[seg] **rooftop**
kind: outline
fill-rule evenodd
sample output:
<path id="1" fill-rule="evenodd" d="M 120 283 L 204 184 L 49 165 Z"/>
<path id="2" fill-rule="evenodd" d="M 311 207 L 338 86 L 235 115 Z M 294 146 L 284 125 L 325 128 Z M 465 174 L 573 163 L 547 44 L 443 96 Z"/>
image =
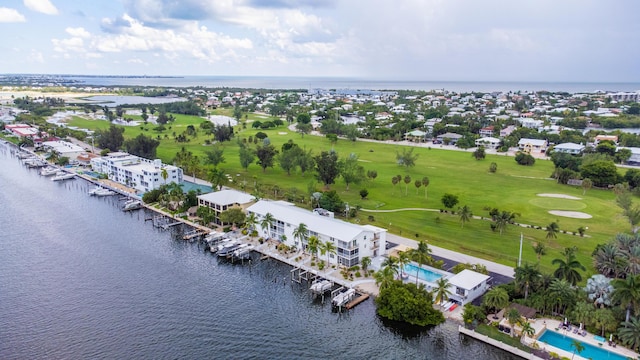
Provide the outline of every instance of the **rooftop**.
<path id="1" fill-rule="evenodd" d="M 477 286 L 488 280 L 491 277 L 471 270 L 466 269 L 448 279 L 450 284 L 467 290 L 472 289 Z"/>
<path id="2" fill-rule="evenodd" d="M 220 205 L 245 204 L 249 203 L 255 200 L 255 197 L 249 194 L 239 191 L 231 189 L 219 190 L 221 191 L 212 192 L 207 194 L 199 195 L 198 198 L 208 202 Z"/>
<path id="3" fill-rule="evenodd" d="M 340 220 L 314 214 L 310 211 L 291 205 L 286 205 L 278 202 L 261 200 L 251 206 L 246 210 L 260 215 L 264 215 L 269 212 L 277 219 L 284 221 L 296 226 L 301 223 L 307 225 L 308 230 L 314 232 L 347 241 L 353 239 L 364 231 L 372 231 L 362 226 L 353 224 Z"/>

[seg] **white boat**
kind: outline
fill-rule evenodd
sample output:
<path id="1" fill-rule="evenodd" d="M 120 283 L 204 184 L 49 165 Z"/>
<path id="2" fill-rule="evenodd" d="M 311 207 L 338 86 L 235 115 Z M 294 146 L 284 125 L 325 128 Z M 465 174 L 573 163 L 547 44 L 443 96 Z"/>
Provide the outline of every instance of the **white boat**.
<path id="1" fill-rule="evenodd" d="M 211 245 L 215 245 L 217 244 L 224 239 L 226 235 L 224 233 L 213 231 L 205 236 L 203 240 L 208 244 Z"/>
<path id="2" fill-rule="evenodd" d="M 251 250 L 255 247 L 253 245 L 249 244 L 240 244 L 238 248 L 233 251 L 232 256 L 232 257 L 237 258 L 241 258 L 245 257 L 250 254 Z"/>
<path id="3" fill-rule="evenodd" d="M 95 187 L 89 190 L 88 194 L 92 196 L 108 196 L 115 195 L 115 192 L 111 190 L 98 186 Z"/>
<path id="4" fill-rule="evenodd" d="M 128 211 L 135 210 L 142 208 L 142 203 L 140 200 L 130 199 L 124 203 L 122 210 L 124 211 Z"/>
<path id="5" fill-rule="evenodd" d="M 324 279 L 322 280 L 316 281 L 311 285 L 310 290 L 311 291 L 317 294 L 322 294 L 330 290 L 333 286 L 332 282 L 328 280 Z"/>
<path id="6" fill-rule="evenodd" d="M 58 171 L 58 169 L 54 167 L 46 167 L 40 170 L 40 175 L 47 177 L 50 176 L 56 175 Z"/>
<path id="7" fill-rule="evenodd" d="M 219 256 L 226 256 L 230 251 L 228 250 L 238 245 L 238 242 L 235 240 L 229 239 L 225 241 L 222 241 L 216 248 L 216 252 L 217 252 Z"/>
<path id="8" fill-rule="evenodd" d="M 218 250 L 217 255 L 220 257 L 224 257 L 231 256 L 235 250 L 239 249 L 242 246 L 246 244 L 241 244 L 234 240 L 233 242 L 228 244 L 224 246 Z"/>
<path id="9" fill-rule="evenodd" d="M 332 305 L 336 307 L 340 307 L 346 305 L 355 295 L 355 289 L 350 288 L 346 291 L 338 294 L 332 299 Z"/>
<path id="10" fill-rule="evenodd" d="M 37 168 L 47 166 L 48 164 L 47 162 L 41 159 L 37 158 L 32 158 L 24 161 L 24 163 L 27 167 L 32 168 Z"/>
<path id="11" fill-rule="evenodd" d="M 56 173 L 56 175 L 50 180 L 55 181 L 62 181 L 71 179 L 75 178 L 76 174 L 72 173 L 68 173 L 63 171 L 60 171 Z"/>

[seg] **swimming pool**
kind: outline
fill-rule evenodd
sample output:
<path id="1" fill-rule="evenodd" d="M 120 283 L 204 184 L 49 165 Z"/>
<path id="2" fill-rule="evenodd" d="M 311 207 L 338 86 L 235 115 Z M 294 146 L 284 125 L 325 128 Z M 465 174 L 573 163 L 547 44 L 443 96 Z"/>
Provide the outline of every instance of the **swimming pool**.
<path id="1" fill-rule="evenodd" d="M 538 342 L 543 342 L 548 344 L 551 346 L 573 353 L 574 350 L 571 346 L 574 338 L 566 336 L 557 332 L 548 329 L 538 338 Z M 585 358 L 611 360 L 627 360 L 628 358 L 612 352 L 600 347 L 594 346 L 585 342 L 581 342 L 585 349 L 577 355 Z"/>
<path id="2" fill-rule="evenodd" d="M 426 268 L 421 268 L 412 264 L 407 264 L 404 268 L 404 272 L 415 277 L 418 273 L 418 279 L 428 282 L 433 283 L 443 276 L 443 274 L 432 271 Z"/>

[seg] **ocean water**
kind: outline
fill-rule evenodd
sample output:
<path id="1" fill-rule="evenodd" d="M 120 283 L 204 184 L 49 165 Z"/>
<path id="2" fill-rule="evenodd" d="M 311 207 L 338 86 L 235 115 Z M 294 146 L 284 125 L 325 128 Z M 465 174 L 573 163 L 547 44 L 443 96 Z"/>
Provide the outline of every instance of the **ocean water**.
<path id="1" fill-rule="evenodd" d="M 306 287 L 290 281 L 290 268 L 273 260 L 253 259 L 252 264 L 231 264 L 205 252 L 201 245 L 182 241 L 178 231 L 161 231 L 154 228 L 144 211 L 122 213 L 118 197 L 98 198 L 86 195 L 91 185 L 80 179 L 54 183 L 21 165 L 9 146 L 0 143 L 0 230 L 0 359 L 316 359 L 456 359 L 493 360 L 518 358 L 476 340 L 461 337 L 457 332 L 457 325 L 450 322 L 422 331 L 383 322 L 376 315 L 372 299 L 344 314 L 332 312 L 329 304 L 313 299 Z"/>
<path id="2" fill-rule="evenodd" d="M 236 88 L 297 89 L 311 90 L 315 89 L 370 90 L 434 90 L 441 89 L 458 92 L 529 91 L 538 91 L 543 90 L 559 92 L 564 91 L 569 93 L 603 91 L 635 91 L 640 90 L 640 83 L 568 82 L 534 82 L 446 81 L 406 80 L 384 80 L 353 78 L 323 77 L 259 77 L 237 76 L 195 76 L 173 77 L 106 77 L 94 76 L 90 77 L 66 76 L 70 79 L 75 80 L 87 85 L 106 86 L 146 86 L 169 87 L 194 87 L 198 86 L 215 88 L 222 87 Z"/>

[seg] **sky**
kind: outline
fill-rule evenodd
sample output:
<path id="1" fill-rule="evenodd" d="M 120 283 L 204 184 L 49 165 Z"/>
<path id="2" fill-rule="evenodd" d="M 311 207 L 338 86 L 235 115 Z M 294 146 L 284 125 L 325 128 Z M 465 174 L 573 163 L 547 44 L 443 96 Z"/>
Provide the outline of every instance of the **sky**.
<path id="1" fill-rule="evenodd" d="M 369 79 L 432 81 L 547 81 L 570 82 L 640 82 L 640 1 L 628 0 L 324 0 L 1 0 L 0 5 L 0 73 L 70 74 L 87 75 L 243 76 L 340 77 Z"/>

